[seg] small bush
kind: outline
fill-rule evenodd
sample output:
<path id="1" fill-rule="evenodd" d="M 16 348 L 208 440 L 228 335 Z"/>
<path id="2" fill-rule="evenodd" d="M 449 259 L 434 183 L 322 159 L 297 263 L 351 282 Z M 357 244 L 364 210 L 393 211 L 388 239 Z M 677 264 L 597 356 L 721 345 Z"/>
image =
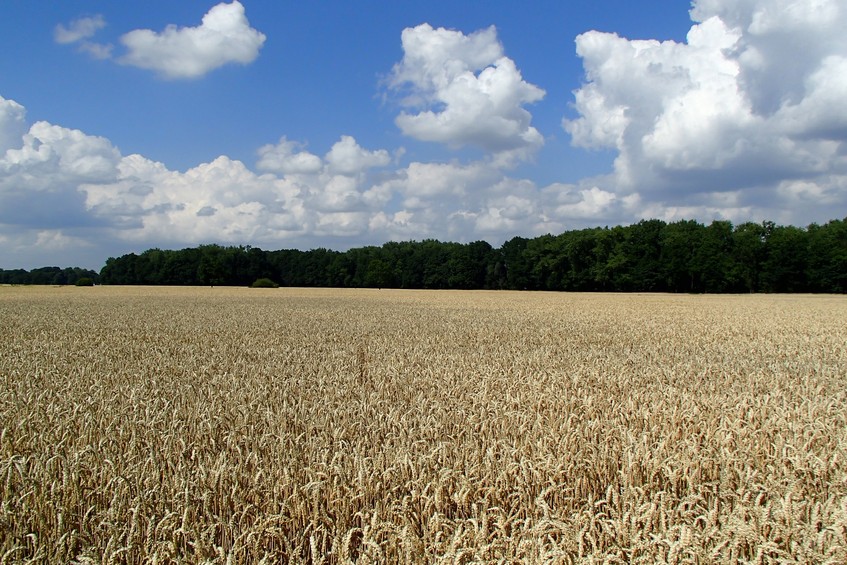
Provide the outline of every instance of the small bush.
<path id="1" fill-rule="evenodd" d="M 94 280 L 88 277 L 81 277 L 76 281 L 75 286 L 94 286 Z"/>
<path id="2" fill-rule="evenodd" d="M 260 278 L 252 283 L 251 288 L 278 288 L 279 284 L 276 283 L 272 280 L 268 278 Z"/>

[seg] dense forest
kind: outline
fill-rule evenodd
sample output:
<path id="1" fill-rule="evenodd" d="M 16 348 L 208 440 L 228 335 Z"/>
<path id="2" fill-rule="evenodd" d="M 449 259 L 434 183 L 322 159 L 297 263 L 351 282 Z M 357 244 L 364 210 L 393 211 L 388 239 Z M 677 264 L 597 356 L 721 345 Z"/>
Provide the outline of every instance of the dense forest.
<path id="1" fill-rule="evenodd" d="M 388 243 L 340 252 L 325 249 L 264 251 L 256 247 L 207 245 L 179 250 L 152 249 L 107 260 L 99 275 L 78 269 L 47 268 L 30 271 L 31 280 L 25 281 L 21 271 L 0 271 L 0 283 L 73 284 L 74 277 L 87 276 L 102 284 L 129 285 L 248 285 L 263 277 L 283 286 L 330 287 L 382 287 L 436 289 L 515 289 L 569 291 L 718 292 L 847 292 L 847 218 L 805 228 L 777 225 L 772 222 L 733 224 L 723 220 L 706 225 L 690 220 L 669 223 L 659 220 L 644 220 L 634 225 L 576 230 L 533 238 L 514 237 L 497 249 L 482 241 L 463 244 L 431 240 Z"/>
<path id="2" fill-rule="evenodd" d="M 88 279 L 94 283 L 100 278 L 96 271 L 84 269 L 76 267 L 71 268 L 47 267 L 43 267 L 28 271 L 24 269 L 16 269 L 6 270 L 0 269 L 0 284 L 23 284 L 46 285 L 74 285 L 79 283 L 81 279 Z"/>

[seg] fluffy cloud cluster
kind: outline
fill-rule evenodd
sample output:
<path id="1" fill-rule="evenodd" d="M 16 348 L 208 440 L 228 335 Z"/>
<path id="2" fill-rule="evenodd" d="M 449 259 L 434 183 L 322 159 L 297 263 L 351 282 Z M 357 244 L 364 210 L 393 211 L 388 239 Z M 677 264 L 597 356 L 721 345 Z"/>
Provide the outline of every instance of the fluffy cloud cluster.
<path id="1" fill-rule="evenodd" d="M 249 64 L 257 58 L 266 36 L 249 25 L 243 5 L 236 0 L 228 4 L 224 2 L 213 7 L 203 16 L 201 24 L 196 27 L 180 27 L 170 25 L 160 32 L 144 29 L 133 30 L 121 36 L 120 41 L 126 48 L 126 53 L 116 59 L 119 63 L 154 71 L 169 79 L 197 78 L 215 69 L 230 63 Z M 101 15 L 76 19 L 67 26 L 59 25 L 55 28 L 54 39 L 61 44 L 79 43 L 80 49 L 87 52 L 96 58 L 106 59 L 112 56 L 112 46 L 87 40 L 107 24 Z"/>
<path id="2" fill-rule="evenodd" d="M 258 149 L 254 168 L 224 156 L 179 173 L 140 155 L 122 155 L 108 140 L 42 121 L 29 124 L 22 105 L 0 98 L 0 267 L 65 263 L 67 250 L 88 250 L 95 266 L 107 256 L 154 246 L 171 247 L 209 242 L 259 245 L 267 248 L 365 245 L 395 239 L 489 240 L 495 245 L 514 235 L 532 235 L 584 226 L 622 223 L 647 217 L 748 220 L 770 219 L 796 224 L 833 217 L 847 208 L 847 83 L 847 9 L 836 0 L 696 0 L 691 11 L 693 23 L 685 42 L 637 40 L 591 31 L 576 37 L 576 49 L 584 64 L 586 81 L 574 94 L 575 116 L 562 122 L 577 147 L 612 149 L 617 155 L 611 174 L 574 184 L 555 183 L 545 186 L 513 175 L 512 165 L 541 149 L 544 141 L 525 106 L 542 99 L 545 91 L 524 81 L 491 28 L 468 34 L 424 25 L 403 30 L 403 57 L 388 76 L 388 86 L 403 97 L 396 124 L 407 136 L 452 147 L 473 146 L 486 152 L 480 159 L 439 162 L 404 161 L 402 151 L 366 148 L 346 134 L 319 153 L 285 137 Z M 213 7 L 199 27 L 140 33 L 130 49 L 135 63 L 174 77 L 196 76 L 230 60 L 252 61 L 265 38 L 247 24 L 242 6 L 236 2 Z M 81 20 L 55 32 L 57 41 L 86 42 L 101 24 Z"/>
<path id="3" fill-rule="evenodd" d="M 48 228 L 88 223 L 82 203 L 83 199 L 77 189 L 84 182 L 110 182 L 116 179 L 115 168 L 120 159 L 119 153 L 106 139 L 87 135 L 78 130 L 72 130 L 40 121 L 32 125 L 16 142 L 11 140 L 8 128 L 0 138 L 6 137 L 6 151 L 0 159 L 0 223 L 25 229 Z M 11 107 L 23 118 L 23 108 L 0 97 L 0 106 Z M 12 122 L 12 129 L 19 126 L 19 122 Z"/>
<path id="4" fill-rule="evenodd" d="M 18 148 L 22 145 L 22 137 L 26 130 L 25 111 L 24 107 L 12 100 L 8 100 L 0 97 L 0 156 L 4 155 L 7 149 Z"/>
<path id="5" fill-rule="evenodd" d="M 160 163 L 151 161 L 139 155 L 131 155 L 121 159 L 117 167 L 117 180 L 111 183 L 83 184 L 78 188 L 85 196 L 85 205 L 90 215 L 108 223 L 111 230 L 127 241 L 171 241 L 198 243 L 206 241 L 237 242 L 258 242 L 272 236 L 285 240 L 288 234 L 302 229 L 302 206 L 299 200 L 297 187 L 271 176 L 259 177 L 239 162 L 223 156 L 209 163 L 202 164 L 183 173 L 169 170 Z"/>
<path id="6" fill-rule="evenodd" d="M 223 3 L 215 6 L 204 16 L 200 26 L 181 28 L 170 26 L 160 33 L 149 30 L 134 30 L 122 36 L 121 42 L 129 52 L 119 60 L 123 63 L 159 72 L 169 78 L 194 78 L 229 63 L 247 64 L 255 60 L 261 47 L 266 39 L 265 35 L 251 27 L 246 17 L 244 8 L 238 1 L 227 4 Z"/>
<path id="7" fill-rule="evenodd" d="M 624 39 L 614 34 L 591 31 L 576 37 L 577 53 L 583 58 L 587 81 L 575 94 L 578 117 L 563 124 L 577 146 L 611 148 L 618 151 L 613 177 L 606 182 L 619 194 L 636 194 L 643 199 L 643 211 L 670 217 L 685 215 L 747 218 L 758 215 L 791 222 L 817 216 L 830 205 L 847 200 L 844 190 L 847 167 L 847 43 L 842 29 L 847 25 L 847 7 L 837 0 L 700 0 L 693 3 L 691 14 L 695 22 L 684 43 Z M 806 198 L 812 185 L 817 198 Z"/>
<path id="8" fill-rule="evenodd" d="M 57 25 L 54 31 L 54 38 L 57 43 L 64 44 L 74 43 L 91 37 L 100 29 L 105 27 L 106 23 L 102 15 L 98 15 L 90 17 L 83 17 L 73 20 L 67 27 L 61 24 Z"/>
<path id="9" fill-rule="evenodd" d="M 74 20 L 67 26 L 58 23 L 54 30 L 54 40 L 60 44 L 77 44 L 80 51 L 86 52 L 93 57 L 97 59 L 107 59 L 111 56 L 112 46 L 108 44 L 103 44 L 91 41 L 88 39 L 94 36 L 96 32 L 106 26 L 106 22 L 102 15 L 94 15 L 96 16 L 78 18 Z"/>
<path id="10" fill-rule="evenodd" d="M 95 229 L 99 221 L 91 216 L 85 205 L 85 196 L 78 188 L 84 183 L 109 183 L 117 180 L 116 167 L 120 160 L 119 152 L 105 139 L 40 121 L 27 126 L 24 108 L 15 102 L 0 97 L 0 241 L 7 257 L 4 261 L 15 260 L 12 265 L 1 265 L 5 268 L 28 263 L 37 257 L 49 258 L 50 262 L 59 264 L 69 249 L 74 249 L 83 257 L 85 248 L 94 251 L 95 246 L 83 232 L 91 235 L 90 229 Z"/>
<path id="11" fill-rule="evenodd" d="M 40 121 L 27 128 L 23 106 L 0 97 L 0 125 L 5 152 L 0 159 L 0 234 L 6 259 L 17 257 L 15 249 L 37 265 L 53 262 L 64 263 L 68 248 L 78 253 L 87 246 L 97 262 L 111 254 L 156 246 L 171 247 L 211 242 L 260 245 L 267 248 L 362 245 L 396 239 L 419 239 L 429 237 L 462 240 L 485 238 L 493 241 L 519 233 L 556 230 L 563 226 L 542 217 L 546 208 L 554 209 L 569 189 L 572 203 L 580 201 L 579 192 L 566 187 L 544 193 L 531 182 L 511 179 L 490 159 L 464 163 L 410 163 L 399 167 L 387 150 L 363 148 L 352 136 L 343 136 L 322 155 L 313 154 L 297 143 L 284 138 L 258 149 L 255 172 L 241 162 L 223 156 L 180 173 L 139 155 L 122 156 L 108 140 Z"/>
<path id="12" fill-rule="evenodd" d="M 403 60 L 395 66 L 390 77 L 390 85 L 396 89 L 407 89 L 404 105 L 419 112 L 415 113 L 402 112 L 395 121 L 404 134 L 417 139 L 445 143 L 453 146 L 474 145 L 491 152 L 514 151 L 532 151 L 543 145 L 543 137 L 531 124 L 531 114 L 522 106 L 541 100 L 545 91 L 524 81 L 514 62 L 505 55 L 493 27 L 467 35 L 457 31 L 442 28 L 434 29 L 427 23 L 402 31 Z"/>

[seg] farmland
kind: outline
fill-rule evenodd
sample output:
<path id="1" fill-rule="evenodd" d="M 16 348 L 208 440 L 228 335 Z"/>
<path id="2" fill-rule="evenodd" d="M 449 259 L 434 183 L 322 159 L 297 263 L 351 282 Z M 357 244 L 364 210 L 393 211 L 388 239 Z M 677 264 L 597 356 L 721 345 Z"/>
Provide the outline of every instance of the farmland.
<path id="1" fill-rule="evenodd" d="M 844 563 L 847 553 L 847 298 L 833 296 L 765 295 L 725 296 L 429 291 L 138 287 L 0 287 L 0 556 L 3 562 L 361 562 L 582 562 L 789 562 Z"/>

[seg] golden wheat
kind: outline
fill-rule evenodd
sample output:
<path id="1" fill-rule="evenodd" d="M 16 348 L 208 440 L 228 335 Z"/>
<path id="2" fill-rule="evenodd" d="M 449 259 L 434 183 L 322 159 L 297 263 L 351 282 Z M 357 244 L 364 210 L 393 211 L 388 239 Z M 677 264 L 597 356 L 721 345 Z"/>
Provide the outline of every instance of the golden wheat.
<path id="1" fill-rule="evenodd" d="M 449 563 L 484 562 L 572 563 L 847 562 L 847 298 L 824 296 L 699 296 L 256 289 L 1 287 L 0 292 L 0 558 L 1 562 L 156 563 L 178 562 Z"/>

